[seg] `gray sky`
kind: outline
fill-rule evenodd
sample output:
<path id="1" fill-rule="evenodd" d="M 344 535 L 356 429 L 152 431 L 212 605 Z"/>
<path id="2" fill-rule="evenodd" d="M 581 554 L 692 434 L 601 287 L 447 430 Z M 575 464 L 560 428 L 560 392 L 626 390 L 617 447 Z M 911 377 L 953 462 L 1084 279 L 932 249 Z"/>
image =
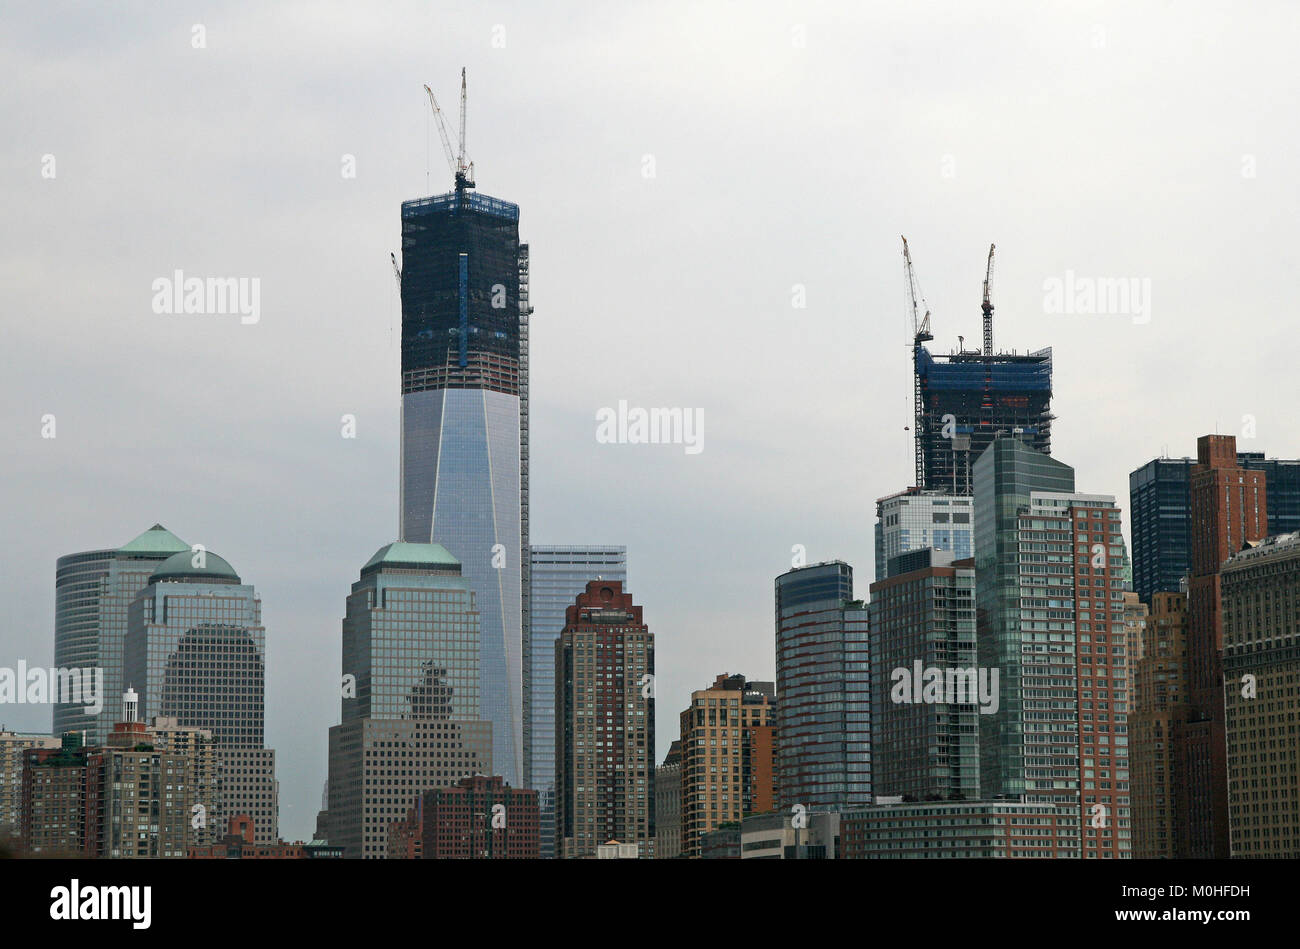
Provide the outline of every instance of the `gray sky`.
<path id="1" fill-rule="evenodd" d="M 0 666 L 52 661 L 55 558 L 67 552 L 122 544 L 155 522 L 226 557 L 262 595 L 268 646 L 267 741 L 279 754 L 283 837 L 310 835 L 326 773 L 327 728 L 336 721 L 341 615 L 360 566 L 397 532 L 399 298 L 387 254 L 400 246 L 399 203 L 450 185 L 421 84 L 427 82 L 454 113 L 460 66 L 469 67 L 469 149 L 481 191 L 521 204 L 521 235 L 532 244 L 533 542 L 628 544 L 631 588 L 657 638 L 659 755 L 676 735 L 678 710 L 719 671 L 774 677 L 772 583 L 801 543 L 812 561 L 841 557 L 855 566 L 860 596 L 871 579 L 873 500 L 911 483 L 909 336 L 898 234 L 908 235 L 940 351 L 979 337 L 979 295 L 988 243 L 998 243 L 995 332 L 999 348 L 1055 348 L 1054 456 L 1076 467 L 1079 490 L 1127 497 L 1127 472 L 1162 451 L 1192 455 L 1198 433 L 1256 431 L 1240 448 L 1300 456 L 1289 299 L 1297 244 L 1296 8 L 1293 4 L 1147 3 L 687 4 L 199 4 L 29 5 L 0 13 L 0 153 L 3 465 Z M 595 412 L 618 402 L 703 409 L 705 449 L 597 443 Z M 154 314 L 151 282 L 174 272 L 261 279 L 261 317 Z M 1150 317 L 1045 313 L 1045 281 L 1077 277 L 1149 280 Z M 0 708 L 9 728 L 49 729 L 49 707 Z M 342 414 L 357 416 L 358 438 L 340 437 Z M 57 438 L 41 438 L 43 415 L 55 415 Z M 344 155 L 355 156 L 356 178 L 342 177 Z"/>

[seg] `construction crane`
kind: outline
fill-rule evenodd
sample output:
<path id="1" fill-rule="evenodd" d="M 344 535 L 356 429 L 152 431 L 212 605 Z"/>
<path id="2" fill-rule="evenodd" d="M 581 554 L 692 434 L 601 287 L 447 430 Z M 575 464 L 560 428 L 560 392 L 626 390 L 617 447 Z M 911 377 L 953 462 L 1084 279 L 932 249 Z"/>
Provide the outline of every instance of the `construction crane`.
<path id="1" fill-rule="evenodd" d="M 449 167 L 454 176 L 456 189 L 458 193 L 467 188 L 475 187 L 472 161 L 467 165 L 465 159 L 465 134 L 467 95 L 466 70 L 462 67 L 462 80 L 460 104 L 460 127 L 458 141 L 459 149 L 457 153 L 453 151 L 449 134 L 444 121 L 443 114 L 431 89 L 426 83 L 424 87 L 431 105 Z"/>
<path id="2" fill-rule="evenodd" d="M 460 126 L 458 160 L 459 172 L 463 177 L 466 172 L 465 160 L 467 96 L 466 68 L 462 66 L 462 81 L 460 99 Z M 472 179 L 472 170 L 467 178 Z M 470 187 L 473 181 L 469 181 Z"/>
<path id="3" fill-rule="evenodd" d="M 987 357 L 993 355 L 993 335 L 992 324 L 994 307 L 991 301 L 995 245 L 991 243 L 988 255 L 986 275 L 983 286 L 983 299 L 982 303 L 983 319 L 983 355 Z"/>
<path id="4" fill-rule="evenodd" d="M 930 311 L 917 282 L 907 240 L 902 237 L 906 276 L 910 302 L 913 331 L 914 393 L 915 481 L 915 486 L 925 488 L 923 448 L 924 411 L 921 385 L 920 362 L 922 343 L 933 339 L 930 329 Z"/>
<path id="5" fill-rule="evenodd" d="M 402 277 L 402 273 L 395 256 L 395 253 L 390 252 L 390 257 L 400 292 Z"/>

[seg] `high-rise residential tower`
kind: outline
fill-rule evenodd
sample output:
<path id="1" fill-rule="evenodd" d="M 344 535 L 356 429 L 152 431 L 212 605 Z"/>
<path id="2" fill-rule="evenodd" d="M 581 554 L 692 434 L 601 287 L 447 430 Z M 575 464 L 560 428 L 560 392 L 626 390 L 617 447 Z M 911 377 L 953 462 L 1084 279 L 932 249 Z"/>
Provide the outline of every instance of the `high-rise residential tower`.
<path id="1" fill-rule="evenodd" d="M 128 607 L 159 565 L 173 555 L 192 548 L 158 523 L 149 529 L 120 548 L 90 551 L 62 556 L 57 560 L 54 666 L 64 669 L 102 669 L 102 709 L 98 715 L 90 713 L 84 704 L 64 703 L 54 705 L 54 733 L 84 732 L 87 744 L 103 744 L 117 720 L 116 697 L 123 693 L 123 653 L 126 636 Z"/>
<path id="2" fill-rule="evenodd" d="M 980 794 L 986 799 L 1011 799 L 1075 807 L 1083 858 L 1127 858 L 1132 850 L 1127 737 L 1128 635 L 1124 619 L 1124 593 L 1128 563 L 1121 528 L 1121 513 L 1111 496 L 1075 493 L 1073 469 L 1038 451 L 1017 436 L 997 438 L 975 465 L 977 652 L 981 674 L 999 673 L 998 709 L 980 716 L 981 759 Z"/>
<path id="3" fill-rule="evenodd" d="M 517 788 L 524 773 L 523 688 L 529 589 L 528 470 L 528 245 L 519 242 L 519 206 L 475 192 L 461 175 L 453 192 L 402 203 L 402 426 L 400 476 L 400 539 L 409 543 L 440 543 L 458 560 L 475 596 L 481 624 L 480 665 L 482 717 L 493 722 L 494 772 Z"/>
<path id="4" fill-rule="evenodd" d="M 777 695 L 779 702 L 776 739 L 779 807 L 848 807 L 869 804 L 872 800 L 871 702 L 868 607 L 853 598 L 853 569 L 841 560 L 797 568 L 775 578 Z"/>
<path id="5" fill-rule="evenodd" d="M 600 846 L 615 840 L 645 858 L 654 857 L 655 805 L 654 637 L 643 618 L 642 609 L 618 581 L 591 581 L 566 610 L 566 625 L 555 647 L 556 731 L 557 855 L 567 859 L 596 857 Z"/>
<path id="6" fill-rule="evenodd" d="M 329 729 L 329 775 L 323 824 L 331 845 L 343 847 L 347 858 L 382 859 L 387 856 L 390 824 L 403 819 L 426 789 L 451 786 L 465 777 L 489 772 L 492 759 L 492 723 L 480 719 L 478 619 L 471 583 L 461 576 L 460 563 L 440 545 L 397 542 L 381 547 L 363 567 L 348 597 L 342 632 L 341 723 Z"/>
<path id="7" fill-rule="evenodd" d="M 136 596 L 128 609 L 123 669 L 126 685 L 138 692 L 141 719 L 172 718 L 182 727 L 210 730 L 218 755 L 217 795 L 209 816 L 213 828 L 225 828 L 231 818 L 244 813 L 253 819 L 257 844 L 274 844 L 279 838 L 275 751 L 265 747 L 265 629 L 261 621 L 261 601 L 252 585 L 244 583 L 227 560 L 212 551 L 185 549 L 157 565 L 146 586 Z"/>
<path id="8" fill-rule="evenodd" d="M 22 795 L 22 837 L 26 851 L 46 857 L 71 856 L 115 858 L 184 858 L 188 846 L 209 843 L 212 837 L 203 808 L 210 803 L 216 769 L 210 731 L 179 727 L 173 719 L 157 719 L 158 729 L 146 726 L 138 718 L 138 696 L 130 689 L 114 705 L 113 717 L 120 717 L 104 745 L 85 747 L 78 733 L 64 734 L 60 749 L 29 749 L 24 752 Z"/>
<path id="9" fill-rule="evenodd" d="M 564 628 L 567 608 L 593 579 L 615 580 L 627 585 L 626 546 L 548 546 L 532 545 L 531 552 L 529 625 L 524 685 L 525 787 L 538 790 L 540 806 L 540 857 L 555 857 L 555 710 L 554 701 L 555 643 Z"/>
<path id="10" fill-rule="evenodd" d="M 35 749 L 57 749 L 61 747 L 61 739 L 57 736 L 15 733 L 4 729 L 0 725 L 0 843 L 6 838 L 19 836 L 21 826 L 22 781 L 24 752 Z"/>
<path id="11" fill-rule="evenodd" d="M 766 813 L 776 808 L 776 787 L 774 729 L 777 708 L 774 682 L 748 682 L 743 675 L 722 675 L 709 688 L 692 692 L 690 707 L 680 714 L 681 754 L 680 781 L 680 854 L 689 857 L 702 857 L 702 836 L 722 825 L 735 823 L 752 814 Z"/>

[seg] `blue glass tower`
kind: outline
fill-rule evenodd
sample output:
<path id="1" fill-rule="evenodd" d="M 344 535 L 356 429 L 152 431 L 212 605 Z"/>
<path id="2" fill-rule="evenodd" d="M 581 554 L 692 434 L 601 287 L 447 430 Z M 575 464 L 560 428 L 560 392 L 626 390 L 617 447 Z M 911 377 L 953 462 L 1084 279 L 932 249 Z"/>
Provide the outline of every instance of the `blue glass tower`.
<path id="1" fill-rule="evenodd" d="M 458 560 L 474 594 L 481 623 L 480 660 L 481 717 L 492 722 L 493 771 L 518 788 L 523 776 L 523 669 L 529 593 L 528 482 L 528 246 L 518 241 L 519 206 L 471 191 L 467 182 L 458 179 L 455 192 L 402 203 L 402 412 L 400 538 L 408 543 L 440 543 Z"/>
<path id="2" fill-rule="evenodd" d="M 848 808 L 872 804 L 871 736 L 871 684 L 868 606 L 853 599 L 853 569 L 841 560 L 797 568 L 775 578 L 777 691 L 780 703 L 778 714 L 777 765 L 781 806 Z"/>

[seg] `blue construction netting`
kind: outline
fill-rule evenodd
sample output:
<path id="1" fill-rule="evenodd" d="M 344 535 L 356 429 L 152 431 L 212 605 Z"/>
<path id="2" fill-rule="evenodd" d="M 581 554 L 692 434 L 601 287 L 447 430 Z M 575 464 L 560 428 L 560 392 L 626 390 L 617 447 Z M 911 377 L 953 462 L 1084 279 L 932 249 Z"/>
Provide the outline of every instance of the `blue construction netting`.
<path id="1" fill-rule="evenodd" d="M 519 205 L 476 192 L 465 191 L 463 195 L 465 208 L 486 213 L 498 217 L 513 221 L 519 221 Z M 460 195 L 456 192 L 450 192 L 445 194 L 407 201 L 402 203 L 402 217 L 405 218 L 430 211 L 457 210 L 461 208 Z"/>
<path id="2" fill-rule="evenodd" d="M 981 361 L 963 362 L 937 362 L 923 346 L 918 357 L 918 369 L 927 389 L 933 391 L 983 390 L 987 374 L 992 388 L 998 390 L 1051 391 L 1051 357 L 1044 357 L 1037 361 L 994 362 L 989 373 L 987 364 Z"/>

